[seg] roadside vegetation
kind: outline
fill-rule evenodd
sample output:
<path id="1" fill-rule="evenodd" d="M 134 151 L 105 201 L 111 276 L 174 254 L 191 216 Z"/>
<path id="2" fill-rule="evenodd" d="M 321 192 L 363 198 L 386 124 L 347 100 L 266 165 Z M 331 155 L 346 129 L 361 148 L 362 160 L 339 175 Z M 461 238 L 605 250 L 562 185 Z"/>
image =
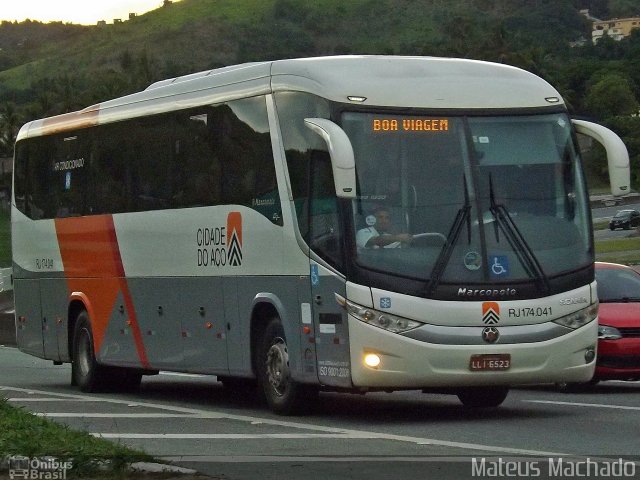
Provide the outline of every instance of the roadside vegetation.
<path id="1" fill-rule="evenodd" d="M 121 478 L 140 478 L 141 474 L 129 477 L 128 468 L 133 463 L 143 461 L 147 462 L 151 460 L 147 454 L 130 449 L 120 444 L 100 439 L 86 433 L 72 430 L 66 426 L 35 416 L 24 410 L 13 406 L 5 399 L 0 399 L 0 463 L 5 469 L 8 457 L 18 455 L 30 458 L 54 457 L 61 462 L 72 461 L 72 469 L 68 472 L 68 478 L 94 478 L 103 480 Z"/>
<path id="2" fill-rule="evenodd" d="M 631 237 L 602 240 L 595 242 L 596 260 L 631 265 L 640 265 L 640 236 L 635 236 Z"/>
<path id="3" fill-rule="evenodd" d="M 626 236 L 622 238 L 599 239 L 595 241 L 596 260 L 629 265 L 640 265 L 640 228 L 636 229 L 630 230 Z M 597 220 L 593 222 L 593 231 L 607 230 L 609 227 L 609 218 Z"/>
<path id="4" fill-rule="evenodd" d="M 609 228 L 609 220 L 599 220 L 593 222 L 593 229 L 594 231 L 605 230 Z"/>

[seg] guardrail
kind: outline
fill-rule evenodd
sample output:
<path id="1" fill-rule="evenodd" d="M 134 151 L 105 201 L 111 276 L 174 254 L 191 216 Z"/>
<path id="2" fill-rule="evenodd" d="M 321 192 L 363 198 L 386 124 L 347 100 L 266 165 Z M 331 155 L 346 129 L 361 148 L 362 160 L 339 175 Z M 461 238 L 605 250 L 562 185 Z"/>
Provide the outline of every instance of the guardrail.
<path id="1" fill-rule="evenodd" d="M 13 289 L 12 278 L 12 268 L 4 268 L 0 270 L 0 292 L 4 291 L 8 291 Z"/>
<path id="2" fill-rule="evenodd" d="M 636 191 L 627 195 L 620 197 L 615 197 L 611 195 L 590 195 L 590 202 L 591 208 L 600 208 L 605 207 L 620 206 L 632 203 L 636 203 L 640 202 L 640 196 Z"/>

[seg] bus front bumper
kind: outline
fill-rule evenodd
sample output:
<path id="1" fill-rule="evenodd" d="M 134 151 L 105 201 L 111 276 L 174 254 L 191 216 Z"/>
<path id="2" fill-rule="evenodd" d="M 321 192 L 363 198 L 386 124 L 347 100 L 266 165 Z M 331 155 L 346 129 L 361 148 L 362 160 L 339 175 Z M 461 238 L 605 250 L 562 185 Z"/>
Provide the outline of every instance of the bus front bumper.
<path id="1" fill-rule="evenodd" d="M 364 323 L 349 315 L 349 328 L 352 383 L 357 388 L 416 388 L 556 383 L 561 382 L 587 382 L 592 378 L 595 367 L 594 351 L 597 340 L 597 320 L 567 334 L 550 340 L 535 343 L 470 345 L 433 344 L 408 338 Z M 472 355 L 509 355 L 509 365 L 507 369 L 493 370 L 471 370 Z M 375 367 L 366 366 L 364 360 L 369 353 L 379 356 L 380 363 Z"/>

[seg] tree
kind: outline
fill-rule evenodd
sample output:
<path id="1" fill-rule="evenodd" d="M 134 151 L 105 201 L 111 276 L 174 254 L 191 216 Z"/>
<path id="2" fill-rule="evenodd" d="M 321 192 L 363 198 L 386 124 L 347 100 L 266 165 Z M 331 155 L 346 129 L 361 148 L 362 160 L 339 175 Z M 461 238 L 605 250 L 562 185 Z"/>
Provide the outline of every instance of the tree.
<path id="1" fill-rule="evenodd" d="M 604 120 L 614 117 L 634 114 L 638 113 L 639 105 L 629 80 L 619 73 L 611 72 L 613 73 L 606 73 L 588 88 L 585 99 L 585 107 L 597 118 Z M 599 73 L 594 76 L 600 76 Z"/>
<path id="2" fill-rule="evenodd" d="M 0 105 L 0 157 L 8 157 L 12 155 L 15 139 L 21 123 L 20 119 L 17 113 L 15 105 L 11 102 L 6 102 Z"/>

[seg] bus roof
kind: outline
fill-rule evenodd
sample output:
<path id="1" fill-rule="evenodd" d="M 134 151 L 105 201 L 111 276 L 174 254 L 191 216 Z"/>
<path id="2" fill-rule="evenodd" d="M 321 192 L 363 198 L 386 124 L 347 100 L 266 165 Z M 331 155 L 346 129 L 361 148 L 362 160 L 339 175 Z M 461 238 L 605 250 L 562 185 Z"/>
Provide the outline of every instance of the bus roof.
<path id="1" fill-rule="evenodd" d="M 277 61 L 272 64 L 272 91 L 289 90 L 302 90 L 314 93 L 334 101 L 350 103 L 348 96 L 365 97 L 363 104 L 394 107 L 409 107 L 439 109 L 497 109 L 550 106 L 546 98 L 555 97 L 558 104 L 562 101 L 558 92 L 544 80 L 524 70 L 506 65 L 473 60 L 435 57 L 346 56 L 342 57 L 325 57 Z"/>
<path id="2" fill-rule="evenodd" d="M 370 56 L 332 56 L 248 63 L 211 70 L 156 82 L 143 91 L 88 107 L 83 110 L 31 122 L 22 127 L 18 135 L 18 139 L 69 130 L 131 118 L 281 91 L 301 91 L 315 94 L 337 102 L 390 107 L 405 107 L 456 110 L 486 110 L 547 107 L 551 105 L 563 105 L 563 100 L 555 89 L 540 77 L 516 67 L 474 60 L 431 57 Z M 364 101 L 353 101 L 354 96 Z"/>

